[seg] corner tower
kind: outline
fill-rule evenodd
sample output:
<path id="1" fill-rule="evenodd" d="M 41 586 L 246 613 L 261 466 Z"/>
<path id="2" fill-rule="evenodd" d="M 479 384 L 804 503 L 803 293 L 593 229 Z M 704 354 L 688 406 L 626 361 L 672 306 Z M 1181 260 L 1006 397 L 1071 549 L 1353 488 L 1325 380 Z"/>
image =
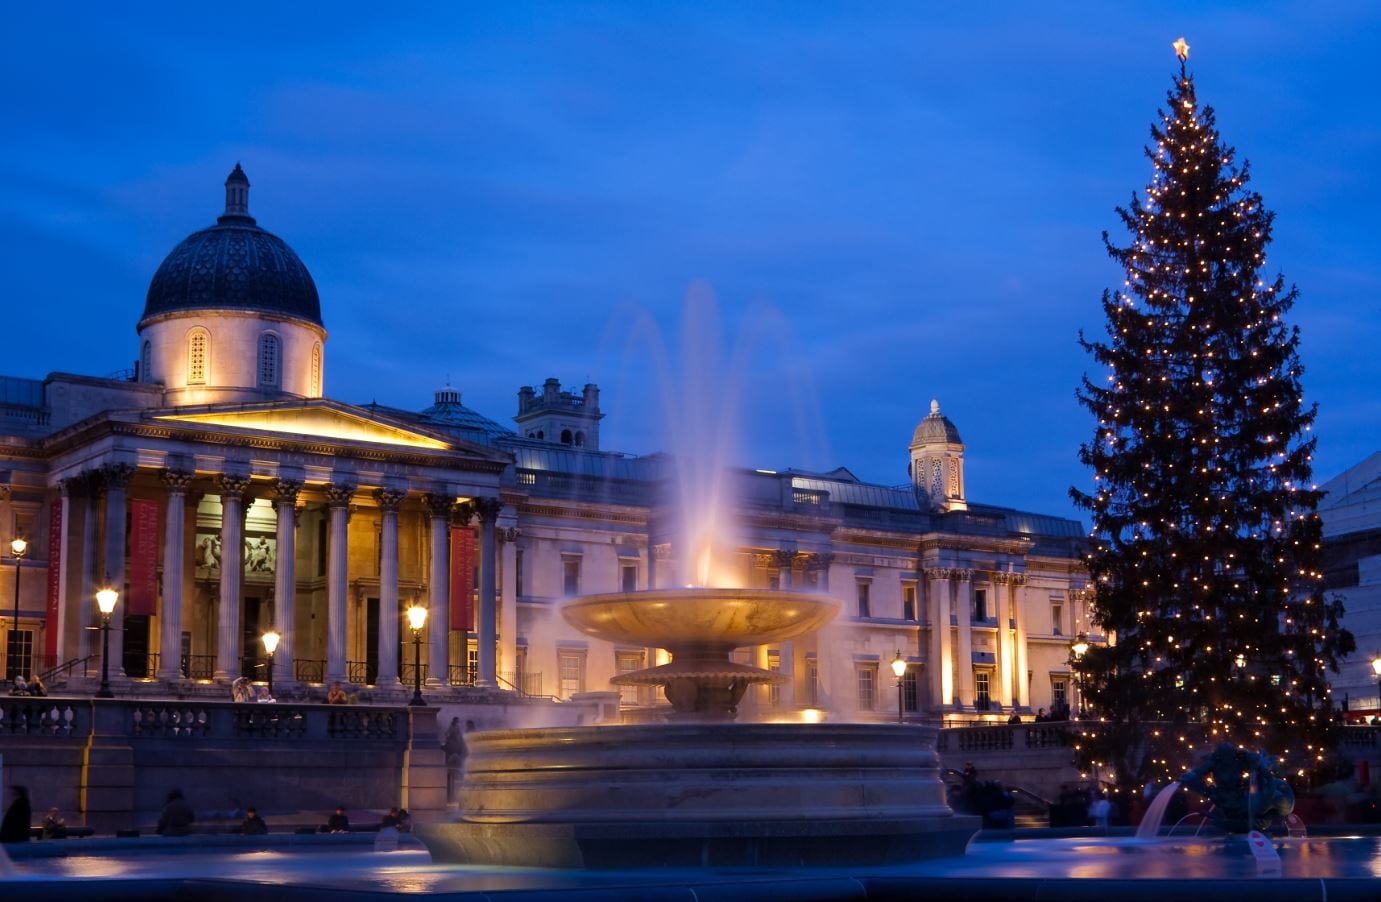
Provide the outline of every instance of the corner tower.
<path id="1" fill-rule="evenodd" d="M 967 509 L 964 481 L 963 464 L 964 445 L 954 424 L 941 413 L 938 400 L 932 400 L 929 414 L 916 427 L 910 447 L 910 459 L 909 470 L 913 487 L 923 507 L 942 512 Z"/>
<path id="2" fill-rule="evenodd" d="M 604 417 L 599 408 L 599 390 L 596 384 L 586 384 L 581 393 L 563 392 L 557 379 L 549 378 L 544 382 L 540 396 L 531 386 L 522 386 L 518 393 L 518 412 L 513 418 L 518 427 L 519 434 L 525 437 L 595 451 L 599 450 L 599 421 Z"/>
<path id="3" fill-rule="evenodd" d="M 170 405 L 255 401 L 284 397 L 320 397 L 323 392 L 325 331 L 316 287 L 305 265 L 283 240 L 259 227 L 249 212 L 249 180 L 238 163 L 225 181 L 225 208 L 215 225 L 191 234 L 167 256 L 152 279 L 139 325 L 139 381 L 164 385 Z"/>

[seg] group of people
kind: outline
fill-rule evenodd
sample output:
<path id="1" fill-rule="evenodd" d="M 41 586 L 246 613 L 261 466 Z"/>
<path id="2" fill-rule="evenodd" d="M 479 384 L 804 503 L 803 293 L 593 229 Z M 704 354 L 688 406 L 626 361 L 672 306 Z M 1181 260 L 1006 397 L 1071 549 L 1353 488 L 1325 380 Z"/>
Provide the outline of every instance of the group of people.
<path id="1" fill-rule="evenodd" d="M 31 824 L 32 810 L 27 787 L 20 785 L 11 786 L 12 800 L 0 824 L 0 843 L 26 842 L 31 838 L 32 830 Z M 48 812 L 41 825 L 40 834 L 43 839 L 64 839 L 68 834 L 66 823 L 58 808 L 52 807 Z"/>
<path id="2" fill-rule="evenodd" d="M 411 832 L 412 826 L 411 816 L 407 810 L 393 807 L 383 817 L 379 826 L 380 831 L 391 828 L 400 832 Z M 320 828 L 320 832 L 329 833 L 350 832 L 352 828 L 347 814 L 343 806 L 337 806 L 334 812 L 328 819 L 326 824 Z"/>
<path id="3" fill-rule="evenodd" d="M 269 703 L 276 701 L 270 694 L 267 686 L 261 686 L 255 687 L 249 678 L 241 676 L 235 679 L 231 685 L 231 691 L 232 701 L 238 703 L 246 703 L 250 702 Z"/>
<path id="4" fill-rule="evenodd" d="M 45 697 L 47 694 L 46 689 L 40 677 L 36 675 L 32 676 L 27 680 L 22 676 L 15 676 L 10 689 L 10 696 Z"/>
<path id="5" fill-rule="evenodd" d="M 1070 708 L 1066 705 L 1057 705 L 1047 714 L 1044 708 L 1040 708 L 1034 719 L 1035 722 L 1061 722 L 1070 720 Z"/>

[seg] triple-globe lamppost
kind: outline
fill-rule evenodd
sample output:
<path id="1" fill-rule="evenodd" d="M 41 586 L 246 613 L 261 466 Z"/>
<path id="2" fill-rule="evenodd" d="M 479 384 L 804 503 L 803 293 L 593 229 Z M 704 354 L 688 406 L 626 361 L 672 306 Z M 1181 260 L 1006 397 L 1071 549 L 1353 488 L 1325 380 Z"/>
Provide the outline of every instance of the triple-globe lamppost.
<path id="1" fill-rule="evenodd" d="M 413 706 L 421 706 L 426 705 L 421 693 L 420 650 L 421 646 L 421 633 L 427 618 L 427 609 L 418 604 L 408 608 L 406 613 L 409 626 L 413 633 L 414 651 L 414 693 L 408 705 Z"/>
<path id="2" fill-rule="evenodd" d="M 102 667 L 100 688 L 96 694 L 97 698 L 109 699 L 114 697 L 109 681 L 109 638 L 110 620 L 118 600 L 118 594 L 113 588 L 104 588 L 96 593 L 97 604 L 102 617 Z"/>

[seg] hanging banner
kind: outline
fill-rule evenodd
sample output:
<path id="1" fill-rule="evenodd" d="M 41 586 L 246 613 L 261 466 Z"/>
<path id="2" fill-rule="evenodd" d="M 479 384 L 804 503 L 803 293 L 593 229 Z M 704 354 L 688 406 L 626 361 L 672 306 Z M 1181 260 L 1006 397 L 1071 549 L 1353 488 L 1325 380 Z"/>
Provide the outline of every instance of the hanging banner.
<path id="1" fill-rule="evenodd" d="M 474 609 L 473 600 L 475 580 L 475 536 L 473 528 L 452 526 L 451 531 L 450 630 L 468 632 L 474 630 Z"/>
<path id="2" fill-rule="evenodd" d="M 130 503 L 131 510 L 130 555 L 128 574 L 128 598 L 127 615 L 154 615 L 157 611 L 157 581 L 158 501 L 143 499 L 133 499 Z"/>
<path id="3" fill-rule="evenodd" d="M 44 656 L 45 666 L 52 666 L 56 664 L 59 634 L 60 580 L 63 564 L 61 556 L 63 528 L 61 499 L 56 499 L 51 502 L 49 522 L 50 526 L 49 537 L 46 605 L 44 639 Z"/>

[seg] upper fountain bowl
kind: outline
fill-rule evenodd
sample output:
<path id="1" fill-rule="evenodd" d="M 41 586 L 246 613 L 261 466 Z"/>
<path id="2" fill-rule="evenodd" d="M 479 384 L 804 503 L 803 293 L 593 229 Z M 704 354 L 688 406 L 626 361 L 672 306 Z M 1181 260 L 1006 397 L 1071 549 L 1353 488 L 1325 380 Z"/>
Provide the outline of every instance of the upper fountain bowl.
<path id="1" fill-rule="evenodd" d="M 566 620 L 583 633 L 606 640 L 673 649 L 686 646 L 732 648 L 778 642 L 818 630 L 837 615 L 839 603 L 821 594 L 757 589 L 737 589 L 690 587 L 585 596 L 570 601 L 561 610 Z"/>

